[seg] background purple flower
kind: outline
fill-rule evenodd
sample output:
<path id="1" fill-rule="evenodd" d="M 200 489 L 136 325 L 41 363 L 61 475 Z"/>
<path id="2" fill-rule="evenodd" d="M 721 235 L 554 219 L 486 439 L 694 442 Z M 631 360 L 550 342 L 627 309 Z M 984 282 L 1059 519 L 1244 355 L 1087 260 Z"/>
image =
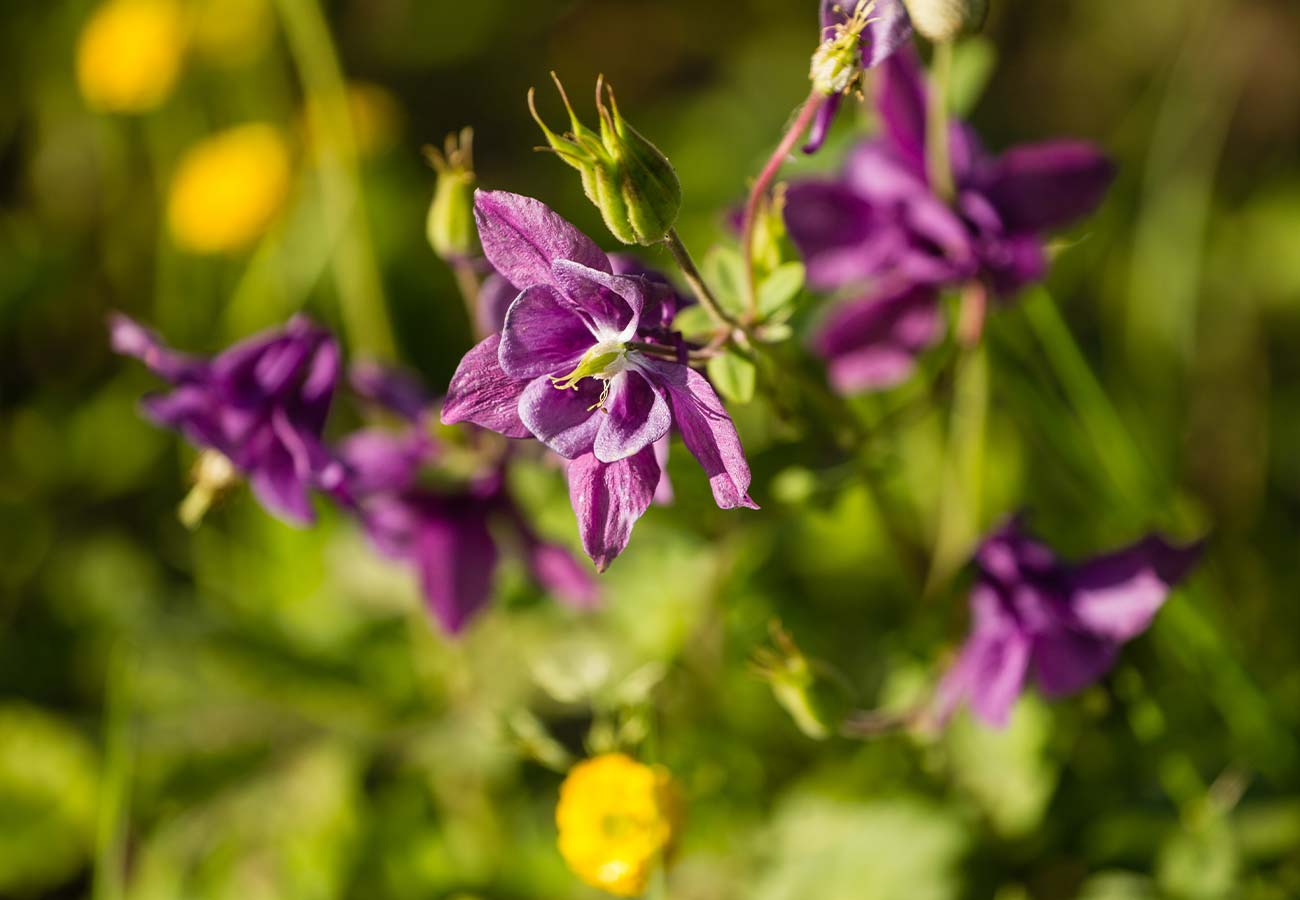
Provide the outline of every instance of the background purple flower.
<path id="1" fill-rule="evenodd" d="M 1173 588 L 1200 558 L 1200 546 L 1178 547 L 1152 535 L 1124 549 L 1074 565 L 1060 563 L 1050 549 L 1026 535 L 1019 520 L 1013 520 L 986 539 L 976 554 L 977 582 L 971 594 L 972 627 L 963 651 L 936 691 L 935 716 L 943 723 L 963 701 L 988 725 L 1003 726 L 1027 679 L 1031 676 L 1046 696 L 1057 697 L 1074 693 L 1102 678 L 1112 667 L 1121 645 L 1145 631 Z"/>
<path id="2" fill-rule="evenodd" d="M 157 423 L 181 432 L 197 447 L 214 449 L 227 457 L 247 477 L 260 502 L 279 517 L 297 525 L 315 521 L 309 493 L 312 488 L 334 489 L 342 476 L 339 465 L 324 448 L 321 436 L 339 373 L 339 347 L 332 336 L 303 317 L 295 317 L 285 327 L 246 339 L 208 360 L 181 354 L 165 346 L 157 335 L 127 317 L 115 314 L 110 319 L 111 344 L 117 352 L 135 357 L 175 387 L 171 392 L 144 398 L 143 412 Z"/>

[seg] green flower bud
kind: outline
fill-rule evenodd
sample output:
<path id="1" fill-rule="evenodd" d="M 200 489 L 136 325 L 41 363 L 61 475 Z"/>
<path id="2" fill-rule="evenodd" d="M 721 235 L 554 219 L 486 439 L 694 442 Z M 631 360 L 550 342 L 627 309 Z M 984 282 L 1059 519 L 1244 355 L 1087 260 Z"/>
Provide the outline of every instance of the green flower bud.
<path id="1" fill-rule="evenodd" d="M 425 149 L 426 155 L 437 174 L 436 185 L 426 224 L 428 240 L 437 255 L 445 261 L 452 262 L 478 255 L 479 247 L 473 211 L 476 182 L 472 159 L 472 129 L 467 127 L 458 134 L 448 135 L 443 153 L 432 147 Z"/>
<path id="2" fill-rule="evenodd" d="M 753 660 L 755 672 L 769 684 L 777 701 L 787 712 L 804 735 L 815 740 L 824 740 L 839 733 L 851 709 L 848 687 L 829 668 L 805 657 L 789 635 L 779 623 L 773 622 L 770 630 L 775 647 L 756 650 Z"/>
<path id="3" fill-rule="evenodd" d="M 528 97 L 530 110 L 552 149 L 569 165 L 580 173 L 584 192 L 596 206 L 610 232 L 623 243 L 649 245 L 662 241 L 674 225 L 681 205 L 681 186 L 673 167 L 662 153 L 623 119 L 615 101 L 613 90 L 599 77 L 596 86 L 596 106 L 600 130 L 589 129 L 579 121 L 558 78 L 552 74 L 569 116 L 571 131 L 561 135 L 553 131 L 542 121 L 535 107 L 535 92 L 530 90 Z"/>
<path id="4" fill-rule="evenodd" d="M 982 27 L 988 11 L 988 0 L 904 0 L 915 30 L 934 43 L 951 42 L 962 33 L 978 31 Z"/>

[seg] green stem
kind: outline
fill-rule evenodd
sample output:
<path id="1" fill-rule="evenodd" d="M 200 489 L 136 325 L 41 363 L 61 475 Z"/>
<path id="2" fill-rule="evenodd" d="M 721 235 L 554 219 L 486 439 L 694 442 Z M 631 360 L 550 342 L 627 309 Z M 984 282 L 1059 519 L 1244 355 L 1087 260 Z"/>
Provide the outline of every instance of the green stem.
<path id="1" fill-rule="evenodd" d="M 314 110 L 315 144 L 328 233 L 339 235 L 339 243 L 332 261 L 344 325 L 355 349 L 382 360 L 392 360 L 397 354 L 380 277 L 365 218 L 356 146 L 344 80 L 326 21 L 317 0 L 275 0 L 294 62 L 309 102 Z"/>
<path id="2" fill-rule="evenodd" d="M 481 338 L 479 326 L 478 307 L 481 284 L 473 266 L 469 260 L 459 259 L 451 263 L 451 268 L 464 303 L 469 327 L 476 341 Z"/>
<path id="3" fill-rule="evenodd" d="M 927 167 L 932 190 L 945 202 L 950 202 L 956 195 L 951 165 L 949 141 L 949 104 L 953 59 L 953 46 L 951 42 L 935 43 L 931 74 L 931 90 L 927 110 L 926 149 Z"/>
<path id="4" fill-rule="evenodd" d="M 127 833 L 133 765 L 131 728 L 133 671 L 126 646 L 120 643 L 111 654 L 107 680 L 104 736 L 105 746 L 105 772 L 100 789 L 95 845 L 95 862 L 92 893 L 93 900 L 122 900 L 126 893 Z"/>
<path id="5" fill-rule="evenodd" d="M 676 230 L 670 229 L 664 241 L 673 257 L 675 263 L 692 289 L 701 305 L 720 327 L 724 327 L 731 331 L 742 330 L 739 322 L 722 308 L 716 297 L 708 287 Z"/>

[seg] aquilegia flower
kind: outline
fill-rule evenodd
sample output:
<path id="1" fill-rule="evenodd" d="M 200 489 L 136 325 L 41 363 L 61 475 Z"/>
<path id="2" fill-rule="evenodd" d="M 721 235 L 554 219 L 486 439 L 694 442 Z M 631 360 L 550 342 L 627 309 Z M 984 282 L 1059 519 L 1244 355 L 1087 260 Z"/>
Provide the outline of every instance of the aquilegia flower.
<path id="1" fill-rule="evenodd" d="M 701 374 L 678 361 L 671 347 L 649 343 L 641 329 L 643 315 L 655 329 L 663 324 L 663 288 L 642 276 L 616 274 L 610 259 L 587 237 L 539 201 L 507 192 L 477 192 L 476 215 L 485 256 L 502 278 L 521 290 L 508 309 L 501 332 L 484 339 L 465 356 L 453 377 L 442 412 L 443 423 L 470 422 L 513 438 L 533 437 L 568 461 L 571 492 L 586 550 L 602 569 L 626 544 L 626 533 L 658 486 L 660 470 L 652 444 L 665 438 L 674 425 L 709 477 L 715 500 L 722 509 L 754 505 L 748 494 L 750 472 L 734 425 L 710 384 Z"/>
<path id="2" fill-rule="evenodd" d="M 937 296 L 944 287 L 975 283 L 1001 299 L 1044 277 L 1048 266 L 1044 232 L 1069 224 L 1096 208 L 1113 178 L 1113 165 L 1088 143 L 1058 140 L 1015 148 L 997 158 L 985 154 L 972 130 L 959 123 L 951 124 L 951 150 L 956 196 L 951 207 L 934 194 L 926 168 L 926 91 L 914 52 L 894 53 L 881 69 L 877 102 L 883 134 L 856 147 L 841 178 L 798 181 L 788 190 L 786 212 L 789 234 L 805 258 L 809 285 L 821 290 L 857 290 L 856 296 L 833 311 L 814 335 L 814 348 L 827 359 L 834 384 L 843 392 L 885 388 L 906 378 L 917 355 L 941 336 Z"/>
<path id="3" fill-rule="evenodd" d="M 1111 669 L 1121 646 L 1146 630 L 1174 587 L 1200 558 L 1200 546 L 1177 547 L 1154 534 L 1124 549 L 1077 564 L 1061 563 L 1049 548 L 1027 536 L 1020 521 L 1014 519 L 987 538 L 976 553 L 977 581 L 971 595 L 972 630 L 959 657 L 936 691 L 934 716 L 944 723 L 963 701 L 988 725 L 1005 725 L 1011 709 L 1030 676 L 1044 694 L 1052 698 L 1072 694 L 1099 680 Z"/>
<path id="4" fill-rule="evenodd" d="M 634 897 L 643 894 L 656 865 L 670 852 L 682 817 L 682 804 L 675 784 L 665 768 L 642 764 L 621 753 L 608 753 L 583 761 L 572 768 L 562 784 L 556 811 L 559 851 L 573 872 L 588 884 L 619 896 Z"/>
<path id="5" fill-rule="evenodd" d="M 223 454 L 248 480 L 259 501 L 278 517 L 295 524 L 315 521 L 309 493 L 314 488 L 333 490 L 338 484 L 343 471 L 320 440 L 340 369 L 339 348 L 333 336 L 303 317 L 295 317 L 285 327 L 246 339 L 208 360 L 172 351 L 152 332 L 122 314 L 110 317 L 110 335 L 114 351 L 137 358 L 175 387 L 171 392 L 144 398 L 143 412 L 156 423 L 177 430 L 197 446 Z"/>
<path id="6" fill-rule="evenodd" d="M 833 120 L 845 96 L 859 91 L 864 71 L 880 64 L 911 38 L 912 29 L 907 10 L 901 0 L 822 0 L 820 9 L 821 42 L 812 59 L 809 74 L 815 89 L 827 97 L 818 111 L 804 153 L 814 154 L 824 143 Z"/>
<path id="7" fill-rule="evenodd" d="M 447 633 L 459 633 L 489 601 L 499 555 L 493 525 L 518 550 L 536 582 L 565 602 L 583 609 L 596 604 L 595 583 L 564 548 L 541 540 L 532 530 L 506 491 L 503 469 L 498 464 L 456 486 L 435 487 L 421 478 L 423 469 L 438 459 L 441 449 L 428 430 L 434 405 L 411 378 L 373 365 L 357 365 L 350 373 L 349 383 L 362 398 L 390 410 L 406 421 L 397 431 L 370 427 L 347 436 L 337 450 L 346 473 L 334 495 L 356 515 L 372 545 L 382 556 L 414 566 L 430 611 Z"/>

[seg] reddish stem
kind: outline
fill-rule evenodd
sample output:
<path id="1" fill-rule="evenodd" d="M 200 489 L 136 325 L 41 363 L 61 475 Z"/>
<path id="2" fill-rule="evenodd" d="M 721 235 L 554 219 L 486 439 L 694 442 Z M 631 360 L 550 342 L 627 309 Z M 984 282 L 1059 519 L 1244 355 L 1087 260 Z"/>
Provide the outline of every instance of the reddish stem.
<path id="1" fill-rule="evenodd" d="M 752 259 L 755 222 L 759 206 L 787 157 L 812 122 L 818 111 L 828 98 L 815 88 L 801 107 L 796 117 L 755 181 L 748 198 L 743 214 L 741 243 L 746 275 L 746 294 L 751 317 L 757 317 L 757 299 L 754 268 Z"/>

